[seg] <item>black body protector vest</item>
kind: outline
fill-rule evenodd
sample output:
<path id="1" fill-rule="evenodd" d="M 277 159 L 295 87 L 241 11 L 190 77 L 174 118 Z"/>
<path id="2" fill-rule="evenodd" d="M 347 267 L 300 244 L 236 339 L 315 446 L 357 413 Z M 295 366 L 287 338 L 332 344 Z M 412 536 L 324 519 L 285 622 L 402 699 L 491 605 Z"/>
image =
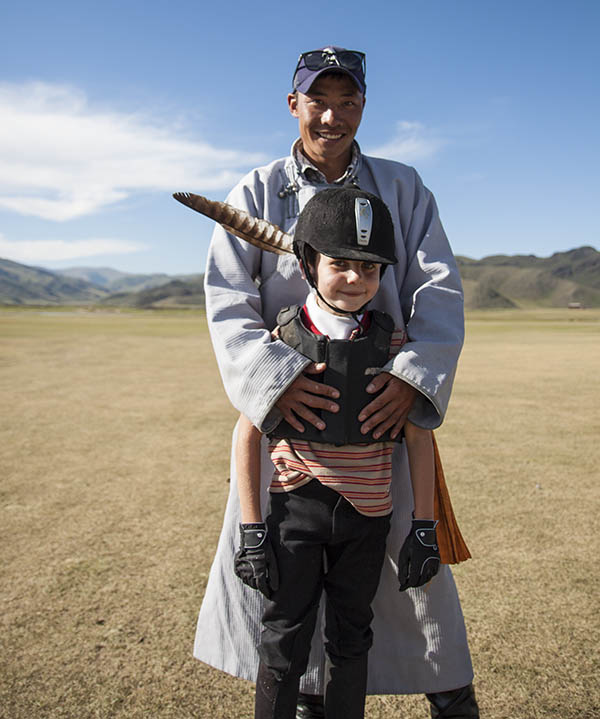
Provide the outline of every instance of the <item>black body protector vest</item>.
<path id="1" fill-rule="evenodd" d="M 359 412 L 378 395 L 366 393 L 366 387 L 377 372 L 373 370 L 383 367 L 388 361 L 391 337 L 394 327 L 393 319 L 385 313 L 375 310 L 371 311 L 371 323 L 365 333 L 356 339 L 338 340 L 315 334 L 305 327 L 301 319 L 301 306 L 292 306 L 281 310 L 277 318 L 280 339 L 313 362 L 326 362 L 327 368 L 322 374 L 310 375 L 312 379 L 339 389 L 340 396 L 336 401 L 340 408 L 337 414 L 313 408 L 314 413 L 321 417 L 326 424 L 325 430 L 319 430 L 311 424 L 301 419 L 305 427 L 305 432 L 298 432 L 284 419 L 268 437 L 304 440 L 339 445 L 395 441 L 402 442 L 402 432 L 393 441 L 388 431 L 376 440 L 371 433 L 361 434 L 360 429 L 362 423 L 358 419 Z"/>

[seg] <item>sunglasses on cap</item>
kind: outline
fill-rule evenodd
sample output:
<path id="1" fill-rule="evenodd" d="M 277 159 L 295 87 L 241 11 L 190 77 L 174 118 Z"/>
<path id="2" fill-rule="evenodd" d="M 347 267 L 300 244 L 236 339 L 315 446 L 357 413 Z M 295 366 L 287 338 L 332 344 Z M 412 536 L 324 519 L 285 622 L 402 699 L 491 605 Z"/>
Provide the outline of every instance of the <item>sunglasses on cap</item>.
<path id="1" fill-rule="evenodd" d="M 298 61 L 295 72 L 303 66 L 312 71 L 315 71 L 330 67 L 340 67 L 354 73 L 360 71 L 364 77 L 366 70 L 366 65 L 365 54 L 359 51 L 325 49 L 306 52 L 301 54 Z"/>

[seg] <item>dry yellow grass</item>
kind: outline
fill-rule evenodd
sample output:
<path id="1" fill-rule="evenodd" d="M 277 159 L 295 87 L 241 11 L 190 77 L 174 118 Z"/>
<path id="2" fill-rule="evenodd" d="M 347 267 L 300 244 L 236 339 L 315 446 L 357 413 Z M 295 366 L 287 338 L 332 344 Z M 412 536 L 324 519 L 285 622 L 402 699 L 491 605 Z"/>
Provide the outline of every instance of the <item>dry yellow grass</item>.
<path id="1" fill-rule="evenodd" d="M 13 719 L 36 717 L 142 717 L 235 719 L 252 716 L 252 687 L 191 659 L 194 627 L 218 533 L 227 492 L 229 438 L 235 415 L 223 393 L 202 315 L 194 313 L 112 313 L 13 311 L 0 311 L 0 391 L 2 398 L 0 461 L 0 622 L 0 718 Z M 600 380 L 598 376 L 600 312 L 547 311 L 472 315 L 448 419 L 438 436 L 457 515 L 475 558 L 455 570 L 470 637 L 482 714 L 489 719 L 586 719 L 599 716 L 598 583 L 597 555 Z M 368 719 L 429 716 L 423 697 L 381 697 L 368 699 Z"/>

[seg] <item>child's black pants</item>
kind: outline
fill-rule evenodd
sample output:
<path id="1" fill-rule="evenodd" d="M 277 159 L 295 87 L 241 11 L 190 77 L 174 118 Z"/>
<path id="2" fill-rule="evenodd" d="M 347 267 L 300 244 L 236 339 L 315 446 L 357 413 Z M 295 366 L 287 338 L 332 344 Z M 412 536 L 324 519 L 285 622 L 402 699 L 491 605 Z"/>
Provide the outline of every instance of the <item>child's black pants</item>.
<path id="1" fill-rule="evenodd" d="M 272 493 L 267 521 L 269 535 L 277 558 L 280 577 L 279 589 L 265 604 L 259 653 L 261 658 L 259 681 L 263 678 L 263 687 L 257 686 L 257 719 L 294 719 L 299 680 L 306 669 L 321 593 L 326 592 L 325 621 L 325 648 L 328 659 L 325 694 L 327 719 L 358 719 L 363 717 L 367 674 L 367 655 L 372 643 L 371 621 L 373 616 L 370 605 L 377 589 L 391 516 L 368 517 L 361 514 L 341 495 L 315 479 L 292 492 Z"/>

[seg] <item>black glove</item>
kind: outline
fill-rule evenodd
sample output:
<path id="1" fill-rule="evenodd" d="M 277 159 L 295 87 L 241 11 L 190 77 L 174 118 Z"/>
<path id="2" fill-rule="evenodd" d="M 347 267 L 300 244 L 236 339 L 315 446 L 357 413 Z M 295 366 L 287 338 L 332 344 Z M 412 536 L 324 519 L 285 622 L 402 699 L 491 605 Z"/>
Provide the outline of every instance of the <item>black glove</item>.
<path id="1" fill-rule="evenodd" d="M 399 590 L 403 591 L 410 587 L 416 587 L 424 585 L 432 579 L 438 571 L 440 563 L 440 558 L 435 529 L 437 524 L 437 520 L 423 520 L 413 519 L 411 529 L 403 544 L 399 554 L 398 565 L 398 577 L 400 584 Z"/>
<path id="2" fill-rule="evenodd" d="M 247 585 L 259 591 L 268 598 L 279 588 L 279 576 L 275 556 L 267 535 L 267 529 L 265 523 L 239 524 L 240 530 L 240 548 L 234 557 L 234 570 L 236 575 Z"/>

